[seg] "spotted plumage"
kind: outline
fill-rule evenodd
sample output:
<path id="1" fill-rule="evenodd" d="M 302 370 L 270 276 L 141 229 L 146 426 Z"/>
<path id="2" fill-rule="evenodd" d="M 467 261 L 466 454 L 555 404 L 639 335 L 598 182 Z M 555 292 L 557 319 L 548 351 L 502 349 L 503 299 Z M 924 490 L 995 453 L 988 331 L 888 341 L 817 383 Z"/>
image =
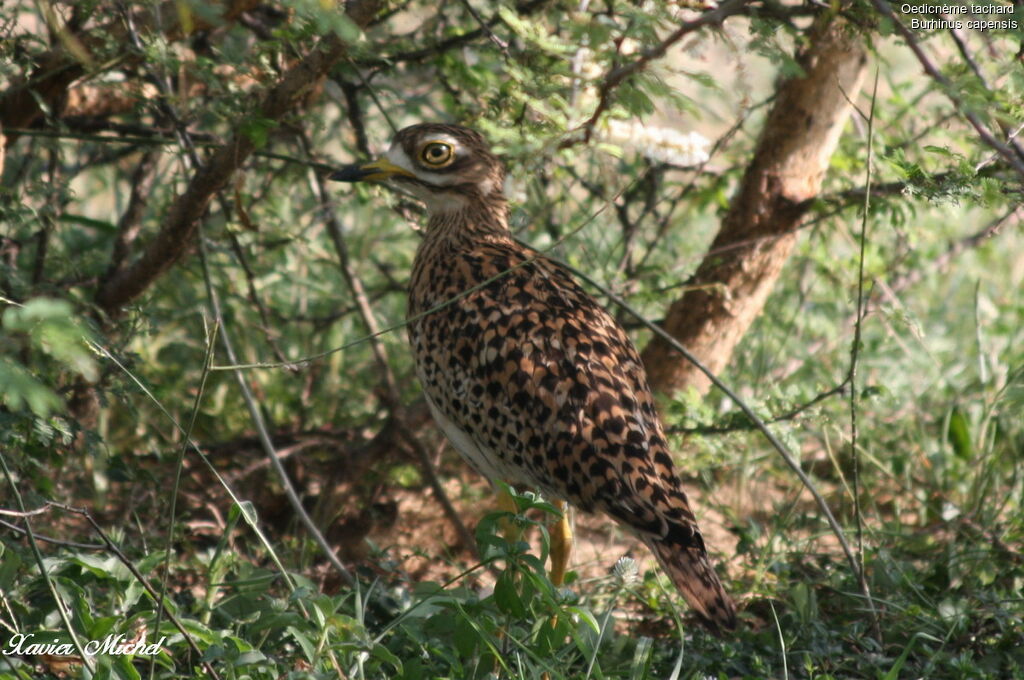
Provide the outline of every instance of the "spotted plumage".
<path id="1" fill-rule="evenodd" d="M 701 534 L 674 468 L 639 355 L 620 325 L 557 263 L 514 242 L 508 229 L 503 167 L 477 132 L 456 125 L 423 124 L 401 129 L 383 160 L 340 170 L 334 179 L 388 181 L 413 193 L 427 204 L 429 220 L 413 266 L 409 290 L 408 329 L 418 376 L 435 419 L 459 451 L 478 472 L 491 479 L 537 488 L 552 499 L 564 499 L 586 512 L 602 511 L 637 534 L 653 551 L 687 601 L 712 628 L 735 628 L 735 609 L 710 564 Z"/>

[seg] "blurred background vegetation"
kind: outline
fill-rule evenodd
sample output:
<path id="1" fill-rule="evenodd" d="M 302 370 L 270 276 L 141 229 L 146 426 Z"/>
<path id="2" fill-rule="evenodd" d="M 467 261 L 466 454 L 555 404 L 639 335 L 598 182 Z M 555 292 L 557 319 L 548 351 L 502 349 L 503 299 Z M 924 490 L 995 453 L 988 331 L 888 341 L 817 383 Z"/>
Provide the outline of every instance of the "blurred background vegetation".
<path id="1" fill-rule="evenodd" d="M 1007 678 L 1024 676 L 1024 235 L 1021 228 L 1024 19 L 1019 6 L 988 29 L 906 29 L 916 16 L 878 2 L 708 2 L 324 0 L 0 2 L 0 463 L 0 641 L 22 634 L 79 645 L 111 635 L 165 642 L 155 656 L 0 655 L 0 678 L 92 677 L 355 678 Z M 664 420 L 726 582 L 740 602 L 743 629 L 723 640 L 697 628 L 641 547 L 599 518 L 579 518 L 581 543 L 568 589 L 553 589 L 543 568 L 544 531 L 511 545 L 496 531 L 489 490 L 445 445 L 423 406 L 401 328 L 421 207 L 381 188 L 324 185 L 325 170 L 385 149 L 395 128 L 431 119 L 479 128 L 507 162 L 516 237 L 584 272 L 605 289 L 592 288 L 652 357 L 651 332 L 607 292 L 667 328 L 691 295 L 708 294 L 738 306 L 754 296 L 707 279 L 700 272 L 790 239 L 774 273 L 756 276 L 765 293 L 715 369 L 789 447 L 844 528 L 859 568 L 852 568 L 810 493 L 745 416 L 718 391 L 672 377 L 656 378 Z M 731 218 L 752 206 L 738 189 L 776 149 L 764 139 L 801 139 L 810 123 L 784 106 L 787 84 L 840 83 L 822 56 L 824 29 L 839 39 L 862 80 L 837 100 L 835 144 L 821 144 L 823 174 L 794 196 L 766 181 L 754 194 L 778 198 L 760 213 L 789 216 L 785 231 L 717 249 Z M 545 505 L 526 494 L 521 523 L 543 527 Z M 300 520 L 287 487 L 324 536 L 326 552 Z"/>

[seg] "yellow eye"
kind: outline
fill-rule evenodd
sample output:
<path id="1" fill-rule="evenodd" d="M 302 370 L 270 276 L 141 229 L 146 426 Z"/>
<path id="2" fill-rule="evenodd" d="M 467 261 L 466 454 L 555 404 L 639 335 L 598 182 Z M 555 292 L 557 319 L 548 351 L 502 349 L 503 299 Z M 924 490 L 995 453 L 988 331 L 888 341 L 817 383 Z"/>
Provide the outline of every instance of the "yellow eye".
<path id="1" fill-rule="evenodd" d="M 420 157 L 421 161 L 429 166 L 436 167 L 442 167 L 448 165 L 454 158 L 454 148 L 450 143 L 436 141 L 428 143 L 421 148 Z"/>

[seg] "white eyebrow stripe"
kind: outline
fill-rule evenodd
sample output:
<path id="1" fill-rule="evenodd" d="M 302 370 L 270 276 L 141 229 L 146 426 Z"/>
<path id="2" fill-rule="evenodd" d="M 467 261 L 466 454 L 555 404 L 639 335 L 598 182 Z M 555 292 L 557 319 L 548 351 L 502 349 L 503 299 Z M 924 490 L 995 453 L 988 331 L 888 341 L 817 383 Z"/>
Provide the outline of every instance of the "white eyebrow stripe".
<path id="1" fill-rule="evenodd" d="M 457 152 L 461 146 L 459 141 L 454 137 L 445 133 L 436 133 L 423 138 L 425 143 L 436 142 L 440 142 L 450 144 Z"/>

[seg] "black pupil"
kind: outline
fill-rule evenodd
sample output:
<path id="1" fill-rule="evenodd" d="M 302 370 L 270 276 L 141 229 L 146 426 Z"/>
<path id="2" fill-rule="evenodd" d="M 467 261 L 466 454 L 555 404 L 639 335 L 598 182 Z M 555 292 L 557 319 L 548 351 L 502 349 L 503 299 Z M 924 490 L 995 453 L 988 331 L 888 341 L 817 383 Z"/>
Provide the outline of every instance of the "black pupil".
<path id="1" fill-rule="evenodd" d="M 443 160 L 447 154 L 447 147 L 440 144 L 436 144 L 428 147 L 427 152 L 427 157 L 431 160 L 436 161 Z"/>

